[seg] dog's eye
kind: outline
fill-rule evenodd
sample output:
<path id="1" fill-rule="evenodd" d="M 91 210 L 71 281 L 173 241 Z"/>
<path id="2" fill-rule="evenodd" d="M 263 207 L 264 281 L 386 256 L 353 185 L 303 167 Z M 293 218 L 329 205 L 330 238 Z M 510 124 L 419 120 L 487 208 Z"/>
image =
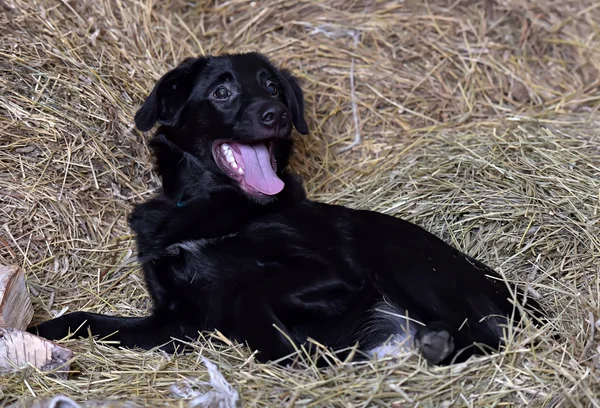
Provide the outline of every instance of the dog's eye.
<path id="1" fill-rule="evenodd" d="M 230 96 L 230 92 L 229 91 L 226 87 L 222 86 L 218 88 L 217 88 L 215 92 L 213 94 L 215 98 L 220 99 L 225 99 Z"/>
<path id="2" fill-rule="evenodd" d="M 276 86 L 271 82 L 267 84 L 267 90 L 272 96 L 276 96 L 278 94 L 278 90 Z"/>

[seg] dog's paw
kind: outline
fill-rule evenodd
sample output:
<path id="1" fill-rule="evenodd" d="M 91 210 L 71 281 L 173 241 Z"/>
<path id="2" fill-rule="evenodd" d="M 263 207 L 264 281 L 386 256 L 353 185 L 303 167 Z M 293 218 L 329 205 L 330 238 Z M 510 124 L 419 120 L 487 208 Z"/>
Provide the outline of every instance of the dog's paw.
<path id="1" fill-rule="evenodd" d="M 151 235 L 158 233 L 170 213 L 173 209 L 174 205 L 166 200 L 161 198 L 155 198 L 136 206 L 129 216 L 128 219 L 129 224 L 133 231 L 138 234 Z"/>
<path id="2" fill-rule="evenodd" d="M 136 206 L 128 218 L 130 228 L 135 233 L 140 257 L 143 258 L 147 255 L 153 255 L 162 251 L 166 245 L 165 233 L 169 228 L 169 222 L 173 219 L 176 209 L 176 204 L 167 199 L 162 198 L 155 198 Z"/>
<path id="3" fill-rule="evenodd" d="M 448 331 L 441 329 L 434 329 L 427 327 L 423 327 L 416 332 L 414 342 L 416 347 L 427 361 L 431 364 L 436 365 L 444 361 L 452 352 L 453 354 L 455 348 L 453 336 Z"/>

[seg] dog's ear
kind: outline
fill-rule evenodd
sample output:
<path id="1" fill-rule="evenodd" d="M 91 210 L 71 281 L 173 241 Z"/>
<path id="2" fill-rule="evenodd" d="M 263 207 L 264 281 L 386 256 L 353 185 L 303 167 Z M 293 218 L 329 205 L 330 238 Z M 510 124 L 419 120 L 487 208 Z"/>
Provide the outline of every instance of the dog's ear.
<path id="1" fill-rule="evenodd" d="M 137 128 L 142 131 L 147 131 L 151 129 L 156 122 L 165 126 L 173 126 L 177 125 L 179 118 L 192 90 L 194 82 L 201 67 L 207 61 L 203 58 L 187 58 L 178 66 L 164 75 L 156 84 L 154 88 L 135 115 L 135 123 Z"/>
<path id="2" fill-rule="evenodd" d="M 287 70 L 280 70 L 280 81 L 284 88 L 284 95 L 286 103 L 292 115 L 293 123 L 298 132 L 304 135 L 308 134 L 308 127 L 304 117 L 304 101 L 303 92 L 296 78 Z"/>

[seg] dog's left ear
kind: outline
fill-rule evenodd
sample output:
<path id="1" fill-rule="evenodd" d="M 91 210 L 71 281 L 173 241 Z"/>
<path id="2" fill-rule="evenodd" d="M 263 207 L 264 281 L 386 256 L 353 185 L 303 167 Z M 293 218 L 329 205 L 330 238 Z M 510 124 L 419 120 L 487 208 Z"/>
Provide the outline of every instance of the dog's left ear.
<path id="1" fill-rule="evenodd" d="M 168 72 L 159 80 L 150 94 L 136 113 L 134 119 L 137 128 L 142 131 L 147 131 L 151 129 L 157 121 L 161 125 L 173 127 L 177 125 L 182 111 L 192 91 L 194 82 L 200 68 L 205 62 L 205 58 L 187 58 L 175 68 Z"/>
<path id="2" fill-rule="evenodd" d="M 284 95 L 286 103 L 292 115 L 293 122 L 295 127 L 298 132 L 304 135 L 308 134 L 308 127 L 304 117 L 304 101 L 303 92 L 296 79 L 288 70 L 280 70 L 280 81 L 284 88 Z"/>

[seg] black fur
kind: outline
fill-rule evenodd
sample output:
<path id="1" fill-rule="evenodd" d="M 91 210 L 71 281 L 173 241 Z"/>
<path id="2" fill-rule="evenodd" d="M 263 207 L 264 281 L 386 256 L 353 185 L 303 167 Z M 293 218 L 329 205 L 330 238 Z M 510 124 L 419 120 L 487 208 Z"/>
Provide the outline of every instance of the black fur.
<path id="1" fill-rule="evenodd" d="M 154 308 L 148 318 L 112 317 L 84 312 L 68 314 L 29 329 L 49 339 L 60 339 L 79 328 L 78 335 L 91 334 L 119 341 L 121 346 L 148 348 L 160 346 L 171 353 L 179 343 L 170 339 L 196 339 L 199 332 L 217 329 L 229 337 L 248 344 L 262 361 L 281 359 L 295 350 L 286 337 L 300 345 L 312 338 L 336 351 L 357 344 L 365 352 L 407 329 L 426 358 L 435 364 L 462 360 L 482 350 L 474 342 L 496 351 L 502 343 L 502 327 L 515 312 L 509 287 L 489 267 L 467 256 L 418 226 L 391 216 L 314 202 L 306 198 L 301 182 L 286 169 L 292 148 L 291 125 L 267 131 L 255 123 L 259 102 L 290 113 L 295 129 L 307 134 L 302 91 L 292 74 L 277 69 L 263 56 L 253 53 L 214 57 L 188 59 L 160 80 L 135 117 L 137 128 L 148 131 L 158 122 L 161 126 L 150 142 L 164 186 L 160 195 L 136 207 L 128 221 L 137 238 L 138 253 Z M 278 175 L 285 183 L 284 190 L 273 196 L 248 192 L 219 168 L 214 157 L 214 141 L 248 142 L 275 139 L 274 153 Z M 235 91 L 226 103 L 215 99 L 215 89 L 222 84 Z M 276 84 L 280 92 L 275 96 L 267 93 L 265 79 Z M 529 298 L 526 308 L 539 311 L 537 303 Z M 406 315 L 425 324 L 408 323 L 399 316 Z"/>

